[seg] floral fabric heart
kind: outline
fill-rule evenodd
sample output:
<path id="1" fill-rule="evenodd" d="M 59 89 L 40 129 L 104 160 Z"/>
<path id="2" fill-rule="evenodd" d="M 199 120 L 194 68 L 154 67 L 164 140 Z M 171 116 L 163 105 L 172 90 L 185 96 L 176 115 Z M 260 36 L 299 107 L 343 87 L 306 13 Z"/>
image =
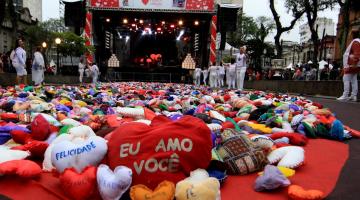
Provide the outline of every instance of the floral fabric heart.
<path id="1" fill-rule="evenodd" d="M 175 186 L 172 182 L 167 181 L 163 181 L 158 185 L 154 191 L 153 191 L 144 185 L 136 185 L 131 187 L 130 192 L 130 196 L 132 200 L 174 200 Z"/>
<path id="2" fill-rule="evenodd" d="M 70 141 L 66 141 L 66 140 L 54 145 L 51 152 L 51 161 L 57 170 L 62 173 L 66 168 L 74 167 L 78 171 L 76 172 L 81 172 L 84 168 L 90 165 L 95 167 L 102 160 L 105 155 L 107 151 L 107 147 L 106 140 L 100 137 L 96 136 L 92 136 L 82 142 L 76 143 Z"/>
<path id="3" fill-rule="evenodd" d="M 66 169 L 59 177 L 61 186 L 64 191 L 67 195 L 73 199 L 77 200 L 81 200 L 88 199 L 92 194 L 95 189 L 96 181 L 96 167 L 91 166 L 86 168 L 85 168 L 83 172 L 81 173 L 77 173 L 75 169 L 73 168 Z"/>
<path id="4" fill-rule="evenodd" d="M 306 190 L 300 186 L 296 185 L 291 185 L 288 189 L 288 194 L 291 199 L 298 200 L 320 200 L 325 198 L 325 196 L 323 192 L 318 190 Z"/>
<path id="5" fill-rule="evenodd" d="M 132 181 L 132 170 L 124 166 L 117 166 L 113 172 L 107 165 L 102 164 L 98 167 L 97 174 L 97 179 L 98 187 L 101 197 L 105 200 L 116 200 L 120 199 L 123 194 L 128 190 L 131 185 Z"/>

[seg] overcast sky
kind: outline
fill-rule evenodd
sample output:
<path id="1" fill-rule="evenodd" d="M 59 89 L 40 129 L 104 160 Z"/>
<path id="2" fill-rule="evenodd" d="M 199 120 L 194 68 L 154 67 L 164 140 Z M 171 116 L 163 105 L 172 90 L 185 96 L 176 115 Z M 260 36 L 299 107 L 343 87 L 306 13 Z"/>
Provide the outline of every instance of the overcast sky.
<path id="1" fill-rule="evenodd" d="M 272 18 L 272 14 L 268 5 L 268 0 L 244 0 L 244 7 L 243 9 L 245 14 L 251 16 L 255 18 L 259 16 L 266 16 Z M 43 0 L 43 20 L 47 20 L 51 18 L 59 18 L 59 0 Z M 276 8 L 280 14 L 280 18 L 284 26 L 290 24 L 291 16 L 287 14 L 286 10 L 283 5 L 283 0 L 277 0 Z M 305 18 L 298 22 L 294 29 L 289 33 L 283 34 L 282 38 L 285 40 L 298 41 L 300 40 L 299 31 L 299 25 L 306 23 Z M 319 13 L 319 17 L 327 17 L 333 19 L 336 26 L 338 19 L 338 14 L 339 10 L 337 7 L 336 9 L 323 12 Z M 275 31 L 267 37 L 267 41 L 273 41 L 273 39 Z"/>

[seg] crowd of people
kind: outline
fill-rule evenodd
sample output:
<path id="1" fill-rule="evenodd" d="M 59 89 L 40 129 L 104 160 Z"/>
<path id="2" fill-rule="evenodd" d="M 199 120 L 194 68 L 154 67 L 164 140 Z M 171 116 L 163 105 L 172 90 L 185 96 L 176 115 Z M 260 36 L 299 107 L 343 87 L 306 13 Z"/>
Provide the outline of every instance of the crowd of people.
<path id="1" fill-rule="evenodd" d="M 44 53 L 42 47 L 38 46 L 32 56 L 29 56 L 25 49 L 25 44 L 22 38 L 16 40 L 15 48 L 10 51 L 6 53 L 0 53 L 0 73 L 8 72 L 9 73 L 16 73 L 16 84 L 28 84 L 27 79 L 28 74 L 31 74 L 31 80 L 35 86 L 43 84 L 44 80 L 45 74 L 56 74 L 56 66 L 50 66 L 50 64 L 46 65 L 44 57 Z M 79 72 L 80 76 L 79 79 L 80 83 L 83 83 L 84 72 L 87 77 L 92 77 L 92 83 L 97 84 L 100 73 L 99 69 L 95 63 L 86 63 L 81 57 L 79 65 Z"/>

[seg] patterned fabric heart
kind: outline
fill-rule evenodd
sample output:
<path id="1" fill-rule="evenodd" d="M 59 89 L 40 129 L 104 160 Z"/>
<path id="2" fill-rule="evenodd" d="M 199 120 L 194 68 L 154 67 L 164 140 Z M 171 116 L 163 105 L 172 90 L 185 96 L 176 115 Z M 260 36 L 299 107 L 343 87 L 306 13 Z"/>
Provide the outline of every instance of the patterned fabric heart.
<path id="1" fill-rule="evenodd" d="M 131 187 L 130 192 L 130 196 L 132 200 L 174 200 L 175 186 L 172 182 L 167 181 L 163 181 L 158 185 L 154 191 L 153 191 L 144 185 L 136 185 Z"/>
<path id="2" fill-rule="evenodd" d="M 107 165 L 102 164 L 98 167 L 97 174 L 97 179 L 98 187 L 101 197 L 105 200 L 116 200 L 120 199 L 123 194 L 128 190 L 132 182 L 132 170 L 124 166 L 117 166 L 113 172 Z"/>

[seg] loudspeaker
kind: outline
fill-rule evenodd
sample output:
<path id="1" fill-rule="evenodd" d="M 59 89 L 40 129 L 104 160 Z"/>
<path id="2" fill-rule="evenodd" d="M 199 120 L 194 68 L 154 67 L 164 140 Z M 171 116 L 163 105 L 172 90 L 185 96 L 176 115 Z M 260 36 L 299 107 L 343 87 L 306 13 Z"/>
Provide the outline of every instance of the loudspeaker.
<path id="1" fill-rule="evenodd" d="M 233 8 L 221 7 L 219 4 L 218 7 L 218 13 L 217 11 L 218 19 L 218 29 L 220 32 L 224 32 L 235 31 L 236 29 L 237 19 L 237 15 L 239 8 Z"/>
<path id="2" fill-rule="evenodd" d="M 225 31 L 221 33 L 221 41 L 219 50 L 223 51 L 225 49 L 226 41 L 226 32 Z"/>
<path id="3" fill-rule="evenodd" d="M 74 27 L 76 29 L 80 27 L 84 27 L 85 23 L 85 14 L 86 16 L 85 6 L 83 2 L 84 1 L 78 1 L 76 2 L 64 2 L 65 6 L 65 11 L 64 15 L 65 21 L 65 26 Z"/>

